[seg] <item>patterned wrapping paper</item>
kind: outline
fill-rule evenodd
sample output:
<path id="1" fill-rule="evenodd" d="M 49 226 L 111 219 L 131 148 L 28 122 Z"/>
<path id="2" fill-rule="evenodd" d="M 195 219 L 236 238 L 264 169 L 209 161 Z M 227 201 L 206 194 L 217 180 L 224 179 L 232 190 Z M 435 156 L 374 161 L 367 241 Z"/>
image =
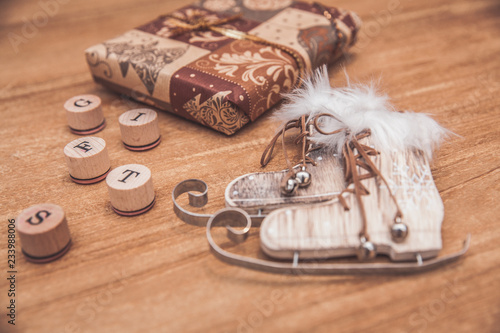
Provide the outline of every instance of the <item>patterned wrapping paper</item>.
<path id="1" fill-rule="evenodd" d="M 305 71 L 309 71 L 323 64 L 331 62 L 352 46 L 361 23 L 358 17 L 352 12 L 303 2 L 286 0 L 204 0 L 178 10 L 170 15 L 163 15 L 153 21 L 129 31 L 120 36 L 91 47 L 85 51 L 88 65 L 95 81 L 125 95 L 217 130 L 228 135 L 233 134 L 247 123 L 254 120 L 281 100 L 281 95 L 292 88 L 300 73 L 297 59 L 283 49 L 288 47 L 303 62 Z M 210 23 L 235 14 L 242 15 L 219 26 L 256 36 L 270 43 L 266 44 L 248 40 L 239 40 L 207 29 L 179 32 L 179 19 L 192 23 L 200 19 Z M 276 47 L 272 44 L 278 44 L 283 47 Z"/>

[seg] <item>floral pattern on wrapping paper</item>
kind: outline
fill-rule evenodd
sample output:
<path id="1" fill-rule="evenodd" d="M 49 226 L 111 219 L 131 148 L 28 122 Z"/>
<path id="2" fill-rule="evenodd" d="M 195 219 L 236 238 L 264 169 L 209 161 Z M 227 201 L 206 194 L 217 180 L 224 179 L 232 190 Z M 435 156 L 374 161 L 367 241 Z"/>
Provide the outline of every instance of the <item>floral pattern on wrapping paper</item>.
<path id="1" fill-rule="evenodd" d="M 268 83 L 270 78 L 274 83 L 278 82 L 281 73 L 286 77 L 282 86 L 286 89 L 290 89 L 295 81 L 298 74 L 293 62 L 288 58 L 278 49 L 269 46 L 261 49 L 257 52 L 245 51 L 242 53 L 223 53 L 219 58 L 219 54 L 210 54 L 209 59 L 216 64 L 214 68 L 219 74 L 223 74 L 230 77 L 235 77 L 235 72 L 244 68 L 241 78 L 244 82 L 250 81 L 257 85 L 261 86 Z M 256 75 L 256 71 L 265 69 L 266 77 L 261 75 Z M 265 57 L 266 53 L 275 57 Z M 280 90 L 278 85 L 278 91 Z M 275 90 L 273 85 L 273 90 Z"/>
<path id="2" fill-rule="evenodd" d="M 229 135 L 234 133 L 237 130 L 249 122 L 248 116 L 240 110 L 235 107 L 232 103 L 226 100 L 226 96 L 232 93 L 232 91 L 221 91 L 208 99 L 204 102 L 200 103 L 201 94 L 197 95 L 186 103 L 183 107 L 189 114 L 199 122 L 216 130 Z"/>
<path id="3" fill-rule="evenodd" d="M 201 32 L 193 33 L 192 35 L 190 39 L 189 38 L 189 43 L 195 43 L 197 42 L 202 43 L 202 46 L 206 46 L 210 44 L 216 45 L 216 43 L 229 39 L 225 36 L 215 36 L 213 32 L 211 31 L 199 31 Z"/>
<path id="4" fill-rule="evenodd" d="M 141 44 L 137 44 L 137 41 L 132 40 L 125 42 L 105 42 L 104 45 L 106 48 L 106 59 L 111 55 L 117 55 L 122 77 L 126 78 L 128 71 L 130 65 L 133 68 L 146 88 L 150 95 L 152 95 L 160 72 L 166 65 L 171 63 L 185 54 L 187 47 L 183 48 L 179 47 L 175 48 L 158 48 L 158 41 L 152 41 L 140 40 Z"/>

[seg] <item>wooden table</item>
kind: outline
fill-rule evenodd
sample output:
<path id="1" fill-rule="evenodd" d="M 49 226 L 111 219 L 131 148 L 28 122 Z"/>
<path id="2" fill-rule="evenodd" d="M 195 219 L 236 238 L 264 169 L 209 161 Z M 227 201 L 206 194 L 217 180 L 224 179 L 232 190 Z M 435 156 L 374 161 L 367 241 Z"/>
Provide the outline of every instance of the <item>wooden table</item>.
<path id="1" fill-rule="evenodd" d="M 210 186 L 210 203 L 202 212 L 213 212 L 224 206 L 223 188 L 236 176 L 259 170 L 259 157 L 276 127 L 267 115 L 230 138 L 163 112 L 159 117 L 164 142 L 152 151 L 136 153 L 124 149 L 120 140 L 118 115 L 136 105 L 92 82 L 83 54 L 84 49 L 183 5 L 186 1 L 81 1 L 71 0 L 20 1 L 8 0 L 1 3 L 0 76 L 1 125 L 0 134 L 1 241 L 0 324 L 1 332 L 90 332 L 346 332 L 357 331 L 400 332 L 500 332 L 500 229 L 498 225 L 500 190 L 499 148 L 500 140 L 500 4 L 497 0 L 425 1 L 395 0 L 323 1 L 356 11 L 365 22 L 357 47 L 330 70 L 333 85 L 344 85 L 343 66 L 354 81 L 379 80 L 380 89 L 391 96 L 397 108 L 432 114 L 443 125 L 456 133 L 438 152 L 432 170 L 445 207 L 442 255 L 457 251 L 468 232 L 472 234 L 471 248 L 462 261 L 427 273 L 407 276 L 292 276 L 263 273 L 229 265 L 218 260 L 209 252 L 204 229 L 186 225 L 173 214 L 171 192 L 177 182 L 189 178 L 202 178 Z M 62 105 L 67 98 L 85 92 L 101 96 L 109 126 L 98 135 L 107 141 L 113 167 L 129 163 L 141 163 L 152 169 L 158 203 L 148 214 L 133 218 L 120 217 L 111 210 L 105 183 L 83 186 L 70 182 L 62 151 L 65 144 L 76 137 L 68 131 Z M 25 208 L 40 202 L 54 202 L 65 208 L 74 243 L 69 253 L 58 261 L 42 265 L 30 264 L 18 251 L 16 283 L 16 327 L 7 324 L 7 222 Z M 267 170 L 280 170 L 285 164 L 279 153 Z M 8 32 L 25 37 L 14 49 L 7 37 Z M 40 3 L 50 4 L 51 17 L 44 23 Z M 249 256 L 258 252 L 258 243 L 255 239 L 244 250 Z M 37 18 L 40 27 L 30 31 L 25 24 Z"/>

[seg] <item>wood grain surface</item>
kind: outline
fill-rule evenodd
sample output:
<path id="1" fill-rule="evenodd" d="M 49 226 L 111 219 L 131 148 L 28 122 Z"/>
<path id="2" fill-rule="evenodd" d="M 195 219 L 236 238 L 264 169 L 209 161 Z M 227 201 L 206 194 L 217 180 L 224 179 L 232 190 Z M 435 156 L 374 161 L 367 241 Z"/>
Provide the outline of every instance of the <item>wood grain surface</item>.
<path id="1" fill-rule="evenodd" d="M 184 5 L 185 1 L 5 0 L 0 3 L 0 100 L 2 119 L 0 123 L 0 220 L 4 224 L 0 231 L 0 332 L 447 332 L 500 332 L 500 229 L 498 225 L 500 190 L 499 148 L 500 140 L 500 3 L 496 0 L 431 0 L 323 1 L 356 11 L 365 22 L 357 47 L 329 70 L 332 84 L 344 85 L 344 67 L 352 80 L 363 82 L 375 80 L 382 91 L 390 95 L 398 108 L 433 114 L 439 122 L 457 134 L 440 148 L 431 170 L 444 203 L 445 213 L 442 229 L 444 255 L 458 250 L 467 232 L 472 234 L 471 248 L 463 261 L 423 274 L 407 276 L 322 277 L 277 275 L 248 270 L 220 262 L 209 252 L 204 229 L 184 224 L 173 214 L 171 192 L 176 183 L 188 178 L 203 178 L 210 187 L 210 204 L 199 211 L 212 212 L 224 207 L 224 189 L 231 180 L 243 174 L 260 171 L 259 158 L 275 128 L 268 114 L 231 138 L 163 112 L 158 115 L 163 143 L 149 152 L 129 152 L 121 142 L 118 120 L 119 114 L 142 105 L 126 100 L 91 81 L 83 53 L 84 49 Z M 112 167 L 132 163 L 145 164 L 153 173 L 157 203 L 149 213 L 134 218 L 120 217 L 111 210 L 105 182 L 83 187 L 70 181 L 62 150 L 75 136 L 68 131 L 63 105 L 68 98 L 80 94 L 95 94 L 101 97 L 108 126 L 98 135 L 107 141 Z M 27 206 L 50 201 L 65 208 L 74 246 L 62 259 L 42 265 L 28 263 L 17 248 L 16 267 L 16 326 L 7 324 L 8 288 L 7 244 L 8 222 Z M 259 252 L 258 229 L 242 247 L 224 247 L 251 256 Z M 281 170 L 286 163 L 278 152 L 267 170 Z M 16 47 L 9 42 L 8 33 L 14 33 L 23 38 Z M 44 21 L 43 8 L 52 15 Z M 28 27 L 34 19 L 40 27 Z"/>

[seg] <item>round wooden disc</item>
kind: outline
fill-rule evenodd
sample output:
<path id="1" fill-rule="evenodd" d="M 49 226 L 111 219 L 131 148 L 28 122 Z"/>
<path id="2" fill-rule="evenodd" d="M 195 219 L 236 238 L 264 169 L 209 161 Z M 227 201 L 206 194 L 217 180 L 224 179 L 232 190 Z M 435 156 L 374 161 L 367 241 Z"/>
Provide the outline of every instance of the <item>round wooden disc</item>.
<path id="1" fill-rule="evenodd" d="M 125 212 L 146 212 L 143 210 L 152 204 L 155 198 L 152 179 L 151 172 L 146 166 L 137 164 L 128 164 L 116 168 L 111 171 L 106 178 L 111 204 L 115 211 Z"/>
<path id="2" fill-rule="evenodd" d="M 64 149 L 64 152 L 70 175 L 72 180 L 80 184 L 90 184 L 95 183 L 104 179 L 106 174 L 110 169 L 110 162 L 105 140 L 98 137 L 83 137 L 74 140 L 67 144 Z"/>
<path id="3" fill-rule="evenodd" d="M 31 258 L 35 260 L 39 259 L 47 261 L 53 260 L 61 256 L 57 255 L 63 252 L 70 242 L 71 238 L 64 211 L 60 206 L 53 204 L 45 203 L 32 206 L 22 211 L 16 219 L 16 228 L 20 238 L 23 252 Z"/>
<path id="4" fill-rule="evenodd" d="M 145 108 L 137 109 L 127 111 L 120 115 L 119 122 L 122 139 L 126 147 L 132 150 L 142 150 L 154 148 L 159 143 L 160 133 L 157 113 L 153 110 Z"/>
<path id="5" fill-rule="evenodd" d="M 80 134 L 89 134 L 89 131 L 94 133 L 104 128 L 104 118 L 101 106 L 101 100 L 98 96 L 92 95 L 78 95 L 67 100 L 64 105 L 66 112 L 68 124 L 73 133 Z"/>

